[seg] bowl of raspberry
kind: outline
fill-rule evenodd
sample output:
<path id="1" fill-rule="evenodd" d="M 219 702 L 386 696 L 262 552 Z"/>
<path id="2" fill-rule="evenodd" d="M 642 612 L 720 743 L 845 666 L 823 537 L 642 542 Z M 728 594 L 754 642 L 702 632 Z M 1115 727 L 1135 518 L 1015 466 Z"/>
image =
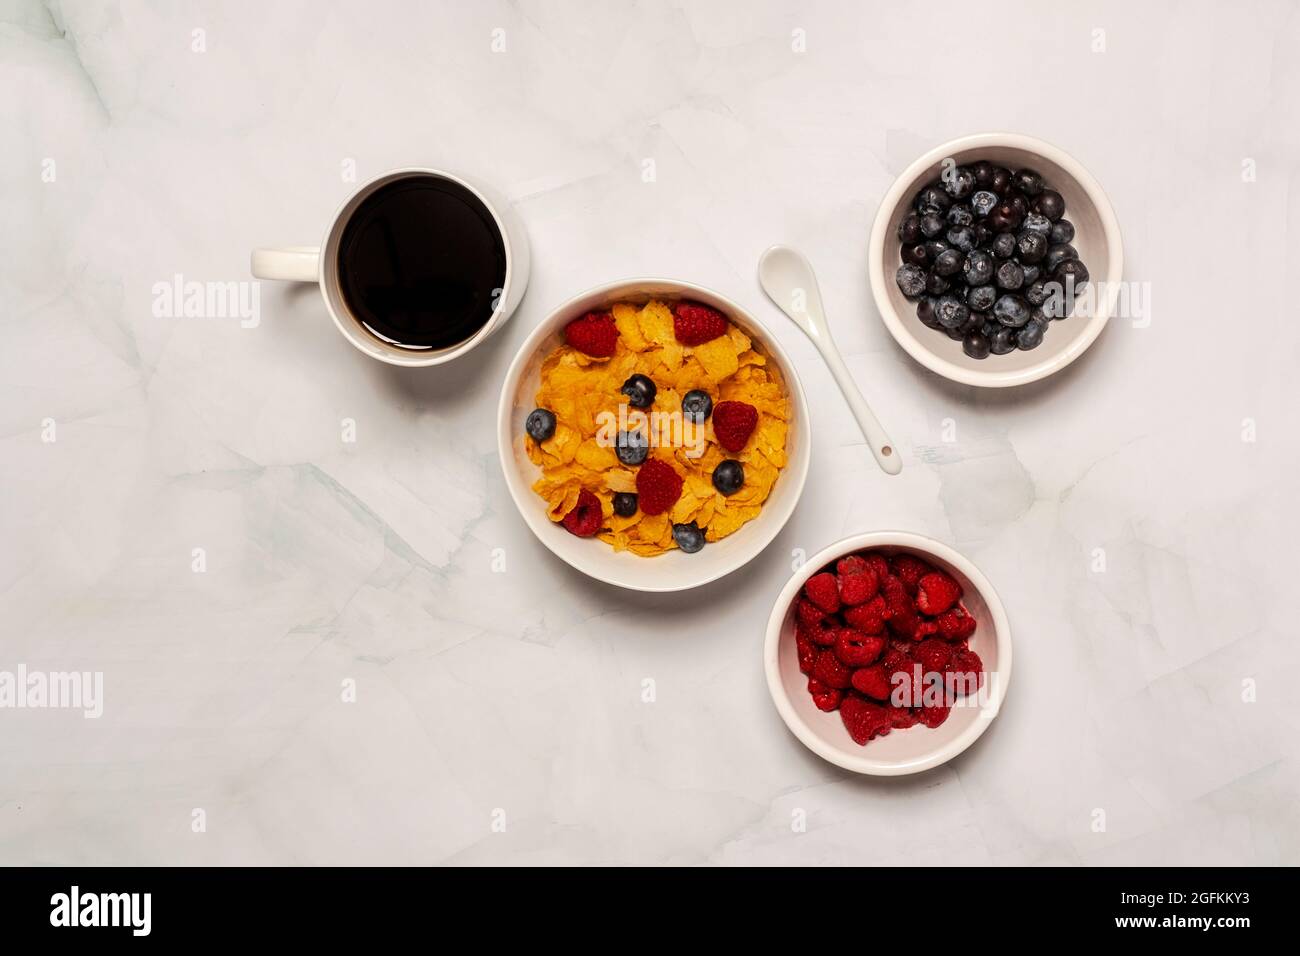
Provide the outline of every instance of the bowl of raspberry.
<path id="1" fill-rule="evenodd" d="M 770 694 L 786 726 L 810 750 L 839 767 L 863 774 L 889 776 L 917 773 L 941 765 L 961 753 L 983 734 L 1000 709 L 1011 673 L 1012 655 L 1009 622 L 1001 602 L 989 581 L 968 559 L 944 543 L 912 532 L 883 531 L 860 534 L 837 542 L 809 559 L 785 586 L 770 616 L 765 643 L 765 671 Z"/>
<path id="2" fill-rule="evenodd" d="M 868 263 L 873 296 L 882 320 L 899 345 L 919 363 L 939 375 L 964 384 L 992 387 L 1019 386 L 1052 375 L 1078 358 L 1098 337 L 1116 308 L 1121 286 L 1123 251 L 1119 226 L 1110 201 L 1093 176 L 1076 159 L 1051 144 L 1019 134 L 985 132 L 944 143 L 921 156 L 900 175 L 881 202 L 871 232 Z"/>
<path id="3" fill-rule="evenodd" d="M 680 280 L 643 278 L 611 282 L 582 292 L 555 308 L 527 337 L 506 374 L 498 409 L 498 450 L 507 488 L 525 523 L 548 550 L 583 574 L 616 586 L 646 592 L 674 592 L 702 586 L 740 568 L 759 554 L 785 526 L 802 493 L 810 462 L 810 415 L 794 364 L 777 339 L 743 306 L 708 288 Z"/>

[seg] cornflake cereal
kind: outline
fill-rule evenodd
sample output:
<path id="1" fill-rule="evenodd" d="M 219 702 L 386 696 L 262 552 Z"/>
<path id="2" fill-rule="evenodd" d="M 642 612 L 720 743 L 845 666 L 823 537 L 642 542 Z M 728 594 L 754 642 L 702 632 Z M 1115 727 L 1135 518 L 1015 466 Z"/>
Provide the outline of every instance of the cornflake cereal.
<path id="1" fill-rule="evenodd" d="M 759 513 L 786 462 L 785 449 L 790 407 L 781 374 L 751 340 L 715 309 L 695 303 L 652 300 L 641 306 L 624 303 L 578 318 L 565 327 L 565 341 L 543 360 L 535 411 L 528 419 L 527 454 L 543 473 L 532 487 L 546 502 L 551 520 L 582 536 L 595 535 L 617 549 L 651 557 L 675 548 L 693 552 L 736 531 Z M 670 466 L 676 478 L 660 467 L 641 470 L 650 458 Z M 721 443 L 713 425 L 715 413 L 726 427 Z M 601 519 L 598 523 L 586 491 L 599 500 Z M 686 409 L 682 399 L 694 391 Z"/>

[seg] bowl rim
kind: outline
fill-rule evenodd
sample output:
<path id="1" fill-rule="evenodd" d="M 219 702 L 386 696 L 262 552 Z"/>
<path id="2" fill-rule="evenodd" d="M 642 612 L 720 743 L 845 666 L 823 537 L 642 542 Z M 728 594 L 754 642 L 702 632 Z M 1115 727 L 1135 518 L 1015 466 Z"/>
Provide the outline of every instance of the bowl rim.
<path id="1" fill-rule="evenodd" d="M 878 776 L 897 776 L 917 773 L 942 765 L 967 749 L 986 731 L 1000 711 L 1012 673 L 1012 651 L 1010 625 L 1002 602 L 993 586 L 973 562 L 947 544 L 919 533 L 893 530 L 862 532 L 836 541 L 808 559 L 788 581 L 778 597 L 769 618 L 764 645 L 764 669 L 769 692 L 777 711 L 788 728 L 807 748 L 832 764 L 857 773 Z M 830 747 L 806 724 L 793 707 L 780 674 L 780 638 L 790 608 L 806 580 L 832 561 L 851 553 L 870 547 L 904 547 L 931 554 L 956 568 L 973 584 L 988 608 L 993 624 L 998 656 L 997 680 L 990 689 L 990 697 L 981 709 L 990 712 L 986 719 L 982 714 L 958 737 L 922 757 L 903 763 L 883 763 L 865 756 L 869 748 L 863 747 L 864 756 L 847 755 Z"/>
<path id="2" fill-rule="evenodd" d="M 690 590 L 708 584 L 736 571 L 760 555 L 787 524 L 801 500 L 810 466 L 812 446 L 811 425 L 807 399 L 793 359 L 765 325 L 751 311 L 715 289 L 685 280 L 650 276 L 633 276 L 601 283 L 574 294 L 555 307 L 532 329 L 515 354 L 503 380 L 497 411 L 497 433 L 498 455 L 507 489 L 524 523 L 550 552 L 570 566 L 592 578 L 624 589 L 648 593 L 670 593 Z M 557 330 L 560 321 L 579 301 L 594 296 L 606 296 L 622 290 L 629 294 L 635 286 L 668 286 L 682 295 L 698 294 L 724 304 L 730 315 L 739 315 L 756 333 L 765 351 L 780 363 L 787 389 L 800 413 L 799 438 L 808 452 L 801 456 L 802 467 L 795 469 L 793 460 L 788 461 L 778 480 L 793 482 L 795 486 L 786 512 L 755 537 L 755 544 L 751 552 L 683 584 L 656 584 L 646 580 L 596 572 L 573 562 L 553 545 L 552 536 L 543 533 L 540 522 L 553 525 L 542 513 L 528 510 L 537 498 L 525 484 L 522 490 L 516 488 L 510 470 L 514 463 L 513 434 L 510 423 L 514 397 L 528 361 L 544 338 Z"/>
<path id="3" fill-rule="evenodd" d="M 873 298 L 883 322 L 899 345 L 917 362 L 939 375 L 964 384 L 987 387 L 1007 387 L 1027 384 L 1058 372 L 1083 354 L 1100 334 L 1115 309 L 1123 267 L 1123 248 L 1121 232 L 1111 201 L 1098 182 L 1079 161 L 1059 147 L 1035 137 L 1009 132 L 986 132 L 959 137 L 940 144 L 922 154 L 898 175 L 879 203 L 870 234 L 868 266 Z M 1079 183 L 1097 211 L 1109 250 L 1105 279 L 1108 284 L 1104 296 L 1099 298 L 1096 312 L 1073 338 L 1068 350 L 1020 370 L 968 369 L 953 363 L 925 347 L 905 329 L 888 296 L 883 258 L 889 220 L 915 178 L 924 170 L 956 152 L 993 146 L 1017 148 L 1038 154 L 1062 167 Z"/>

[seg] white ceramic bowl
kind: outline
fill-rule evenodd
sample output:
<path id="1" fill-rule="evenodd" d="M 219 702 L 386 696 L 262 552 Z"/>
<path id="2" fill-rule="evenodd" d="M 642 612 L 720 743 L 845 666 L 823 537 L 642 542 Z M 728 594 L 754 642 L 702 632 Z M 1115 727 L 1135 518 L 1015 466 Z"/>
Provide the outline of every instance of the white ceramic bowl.
<path id="1" fill-rule="evenodd" d="M 651 592 L 679 591 L 706 584 L 742 567 L 772 541 L 793 512 L 806 482 L 811 446 L 806 399 L 792 361 L 780 345 L 748 310 L 712 290 L 687 282 L 657 278 L 619 280 L 590 289 L 566 301 L 547 316 L 523 343 L 505 378 L 498 413 L 498 445 L 507 486 L 525 522 L 547 548 L 570 565 L 593 578 L 628 589 Z M 780 371 L 785 381 L 792 413 L 787 439 L 787 462 L 759 516 L 734 533 L 692 555 L 676 550 L 649 558 L 615 550 L 597 538 L 578 538 L 547 517 L 546 504 L 530 487 L 541 472 L 526 455 L 524 420 L 533 409 L 543 359 L 562 341 L 561 332 L 566 323 L 592 310 L 607 308 L 618 302 L 644 302 L 651 298 L 695 300 L 717 308 L 752 339 Z"/>
<path id="2" fill-rule="evenodd" d="M 1043 141 L 1013 133 L 984 133 L 956 139 L 936 147 L 913 162 L 898 178 L 882 200 L 872 228 L 868 258 L 870 279 L 877 308 L 887 328 L 904 350 L 925 367 L 949 379 L 971 385 L 998 387 L 1019 385 L 1038 380 L 1065 367 L 1085 351 L 1099 335 L 1114 310 L 1122 274 L 1123 251 L 1119 227 L 1109 199 L 1088 171 L 1064 151 Z M 1076 227 L 1075 245 L 1095 287 L 1091 315 L 1076 314 L 1051 324 L 1039 348 L 976 360 L 964 354 L 961 343 L 923 325 L 916 316 L 916 306 L 904 297 L 895 282 L 901 244 L 896 230 L 910 210 L 916 191 L 939 176 L 946 157 L 960 165 L 986 159 L 1014 170 L 1029 166 L 1042 174 L 1050 188 L 1060 192 L 1066 203 L 1065 217 Z"/>
<path id="3" fill-rule="evenodd" d="M 1009 623 L 1001 602 L 988 580 L 969 560 L 950 547 L 934 539 L 908 532 L 882 531 L 856 535 L 837 542 L 810 558 L 790 579 L 777 600 L 768 624 L 763 662 L 769 690 L 784 723 L 807 748 L 835 765 L 859 773 L 884 776 L 911 774 L 939 766 L 964 751 L 986 730 L 1002 704 L 1011 673 L 1012 653 Z M 983 660 L 986 689 L 974 706 L 954 706 L 947 720 L 936 729 L 919 725 L 903 730 L 896 729 L 861 746 L 852 740 L 838 712 L 820 712 L 807 691 L 808 677 L 799 670 L 795 640 L 795 602 L 806 580 L 843 556 L 867 549 L 878 549 L 886 553 L 911 553 L 953 576 L 964 590 L 962 602 L 978 622 L 970 646 Z"/>

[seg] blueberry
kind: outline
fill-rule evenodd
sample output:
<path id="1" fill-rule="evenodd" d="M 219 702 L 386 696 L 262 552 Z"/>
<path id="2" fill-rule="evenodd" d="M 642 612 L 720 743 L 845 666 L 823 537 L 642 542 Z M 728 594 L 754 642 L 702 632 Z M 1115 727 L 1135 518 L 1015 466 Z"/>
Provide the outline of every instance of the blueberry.
<path id="1" fill-rule="evenodd" d="M 1042 176 L 1032 169 L 1026 168 L 1015 172 L 1012 178 L 1012 185 L 1020 192 L 1029 197 L 1035 197 L 1043 191 L 1044 185 Z"/>
<path id="2" fill-rule="evenodd" d="M 1089 273 L 1085 265 L 1079 259 L 1067 259 L 1062 261 L 1052 270 L 1052 278 L 1061 284 L 1069 293 L 1070 288 L 1069 280 L 1072 279 L 1074 288 L 1078 288 L 1089 280 Z"/>
<path id="3" fill-rule="evenodd" d="M 1044 327 L 1034 321 L 1020 328 L 1016 336 L 1016 344 L 1019 349 L 1027 351 L 1036 348 L 1043 341 Z"/>
<path id="4" fill-rule="evenodd" d="M 956 249 L 949 249 L 936 258 L 932 266 L 933 272 L 941 276 L 946 277 L 954 275 L 962 269 L 964 258 L 963 253 Z"/>
<path id="5" fill-rule="evenodd" d="M 949 330 L 956 329 L 965 323 L 969 316 L 970 310 L 963 302 L 951 295 L 944 295 L 937 301 L 935 309 L 937 320 L 942 327 Z"/>
<path id="6" fill-rule="evenodd" d="M 950 284 L 947 279 L 932 271 L 927 275 L 925 291 L 931 295 L 938 296 L 948 291 Z"/>
<path id="7" fill-rule="evenodd" d="M 1071 244 L 1063 243 L 1050 246 L 1043 261 L 1045 270 L 1052 273 L 1060 263 L 1069 259 L 1078 259 L 1078 252 Z"/>
<path id="8" fill-rule="evenodd" d="M 952 247 L 945 239 L 939 238 L 928 240 L 925 244 L 928 258 L 931 263 L 940 255 Z"/>
<path id="9" fill-rule="evenodd" d="M 1010 191 L 1011 187 L 1012 174 L 1009 170 L 1003 167 L 995 167 L 988 188 L 1000 196 L 1004 196 Z"/>
<path id="10" fill-rule="evenodd" d="M 1027 304 L 1021 296 L 1009 294 L 998 298 L 993 309 L 993 314 L 1001 324 L 1014 328 L 1019 328 L 1023 326 L 1029 321 L 1031 312 Z"/>
<path id="11" fill-rule="evenodd" d="M 1023 294 L 1025 298 L 1031 305 L 1040 306 L 1048 299 L 1049 293 L 1045 282 L 1040 278 L 1033 281 L 1026 287 Z"/>
<path id="12" fill-rule="evenodd" d="M 996 257 L 1000 259 L 1008 259 L 1014 254 L 1016 247 L 1016 236 L 1007 230 L 998 234 L 993 240 L 991 244 L 991 250 Z"/>
<path id="13" fill-rule="evenodd" d="M 682 412 L 685 420 L 698 424 L 702 423 L 710 416 L 713 406 L 713 401 L 707 392 L 700 390 L 691 390 L 684 395 L 681 401 Z"/>
<path id="14" fill-rule="evenodd" d="M 958 327 L 951 329 L 944 329 L 945 334 L 951 339 L 957 341 L 964 340 L 965 334 L 962 327 Z"/>
<path id="15" fill-rule="evenodd" d="M 989 339 L 980 331 L 972 331 L 965 336 L 962 343 L 963 350 L 969 357 L 979 360 L 987 358 L 990 353 L 991 344 Z"/>
<path id="16" fill-rule="evenodd" d="M 958 204 L 951 207 L 948 211 L 946 216 L 946 220 L 950 226 L 969 226 L 973 224 L 974 220 L 974 215 L 970 206 L 963 204 Z"/>
<path id="17" fill-rule="evenodd" d="M 968 167 L 960 166 L 947 169 L 941 177 L 944 189 L 952 199 L 963 199 L 970 195 L 975 189 L 975 182 L 973 173 Z"/>
<path id="18" fill-rule="evenodd" d="M 981 333 L 991 341 L 993 337 L 1000 329 L 1005 328 L 997 322 L 985 316 L 980 328 Z"/>
<path id="19" fill-rule="evenodd" d="M 912 299 L 919 297 L 925 289 L 926 281 L 926 273 L 920 266 L 913 264 L 904 264 L 897 269 L 896 280 L 899 288 L 907 298 Z M 950 254 L 959 258 L 959 253 L 952 251 L 944 255 Z M 937 272 L 939 267 L 937 261 L 935 267 Z"/>
<path id="20" fill-rule="evenodd" d="M 654 382 L 648 377 L 642 374 L 634 374 L 626 380 L 620 390 L 622 394 L 628 396 L 630 405 L 637 408 L 646 408 L 652 405 L 657 393 L 657 388 Z"/>
<path id="21" fill-rule="evenodd" d="M 1035 263 L 1043 259 L 1048 249 L 1048 241 L 1043 234 L 1026 230 L 1021 232 L 1017 239 L 1017 257 L 1023 263 Z"/>
<path id="22" fill-rule="evenodd" d="M 1050 189 L 1045 189 L 1035 198 L 1032 209 L 1053 221 L 1060 219 L 1065 213 L 1065 202 L 1060 193 Z"/>
<path id="23" fill-rule="evenodd" d="M 693 521 L 687 524 L 672 524 L 672 535 L 679 548 L 685 553 L 695 553 L 701 550 L 705 544 L 704 534 L 699 528 L 697 522 Z"/>
<path id="24" fill-rule="evenodd" d="M 901 251 L 901 257 L 905 263 L 920 265 L 925 265 L 928 261 L 928 252 L 925 243 L 918 243 L 908 246 L 904 246 Z"/>
<path id="25" fill-rule="evenodd" d="M 999 203 L 999 197 L 993 192 L 986 190 L 981 190 L 971 195 L 970 204 L 974 216 L 981 219 L 987 216 Z"/>
<path id="26" fill-rule="evenodd" d="M 898 236 L 901 242 L 905 245 L 915 244 L 921 238 L 920 217 L 914 214 L 909 214 L 898 225 Z"/>
<path id="27" fill-rule="evenodd" d="M 966 254 L 963 265 L 963 274 L 965 282 L 969 285 L 976 286 L 985 284 L 992 278 L 995 266 L 995 261 L 990 253 L 985 250 L 977 249 Z"/>
<path id="28" fill-rule="evenodd" d="M 1023 283 L 1023 271 L 1019 263 L 1013 259 L 1002 262 L 996 272 L 996 283 L 999 288 L 1007 290 L 1019 289 Z"/>
<path id="29" fill-rule="evenodd" d="M 986 284 L 969 287 L 966 296 L 966 303 L 974 311 L 985 312 L 992 308 L 997 298 L 997 291 L 993 285 Z"/>
<path id="30" fill-rule="evenodd" d="M 987 246 L 993 239 L 995 235 L 994 231 L 983 221 L 977 221 L 974 226 L 978 246 Z"/>
<path id="31" fill-rule="evenodd" d="M 712 474 L 712 483 L 716 490 L 726 497 L 733 494 L 743 486 L 745 478 L 742 463 L 736 460 L 724 460 L 717 465 Z"/>
<path id="32" fill-rule="evenodd" d="M 996 355 L 1007 354 L 1016 349 L 1016 330 L 1002 325 L 990 338 L 990 351 Z"/>
<path id="33" fill-rule="evenodd" d="M 987 319 L 986 313 L 975 311 L 970 311 L 967 318 L 957 329 L 963 336 L 979 330 Z"/>
<path id="34" fill-rule="evenodd" d="M 638 506 L 638 495 L 634 493 L 619 492 L 614 494 L 613 499 L 613 507 L 615 514 L 624 517 L 630 517 L 636 513 Z"/>
<path id="35" fill-rule="evenodd" d="M 943 218 L 937 213 L 929 213 L 920 218 L 920 233 L 926 238 L 934 238 L 945 232 L 945 223 Z"/>
<path id="36" fill-rule="evenodd" d="M 1049 239 L 1052 244 L 1069 243 L 1075 238 L 1075 228 L 1071 222 L 1067 220 L 1062 219 L 1053 223 L 1050 232 Z"/>
<path id="37" fill-rule="evenodd" d="M 970 226 L 954 226 L 948 230 L 946 237 L 949 243 L 963 252 L 969 252 L 977 246 L 976 231 Z"/>
<path id="38" fill-rule="evenodd" d="M 996 232 L 1014 231 L 1020 224 L 1024 216 L 1013 203 L 1004 199 L 986 218 L 986 224 Z"/>
<path id="39" fill-rule="evenodd" d="M 645 435 L 638 431 L 630 432 L 618 432 L 616 439 L 616 456 L 622 464 L 632 466 L 640 465 L 645 461 L 648 455 L 648 440 Z"/>
<path id="40" fill-rule="evenodd" d="M 917 307 L 917 318 L 926 326 L 933 329 L 938 329 L 942 327 L 938 321 L 935 308 L 935 299 L 927 297 L 921 300 Z"/>
<path id="41" fill-rule="evenodd" d="M 525 427 L 529 436 L 539 443 L 547 440 L 554 435 L 557 423 L 556 416 L 549 409 L 537 408 L 527 416 Z"/>
<path id="42" fill-rule="evenodd" d="M 1023 195 L 1014 192 L 1005 198 L 1004 202 L 1010 205 L 1022 219 L 1029 213 L 1029 203 Z"/>
<path id="43" fill-rule="evenodd" d="M 952 200 L 944 189 L 937 184 L 933 184 L 921 190 L 917 195 L 915 205 L 917 212 L 924 216 L 930 213 L 944 213 L 952 205 Z"/>
<path id="44" fill-rule="evenodd" d="M 1051 222 L 1044 216 L 1035 212 L 1030 212 L 1025 216 L 1022 224 L 1022 228 L 1027 231 L 1039 234 L 1045 238 L 1049 237 L 1051 229 Z"/>
<path id="45" fill-rule="evenodd" d="M 1038 280 L 1043 270 L 1038 264 L 1032 264 L 1026 265 L 1022 264 L 1022 272 L 1023 274 L 1022 285 L 1027 286 Z"/>
<path id="46" fill-rule="evenodd" d="M 970 167 L 975 180 L 976 185 L 981 189 L 987 189 L 993 182 L 994 171 L 995 167 L 989 162 L 984 159 L 975 163 Z"/>
<path id="47" fill-rule="evenodd" d="M 1072 310 L 1072 301 L 1067 304 L 1063 285 L 1052 278 L 1043 283 L 1045 300 L 1037 306 L 1049 319 L 1061 320 L 1067 317 Z"/>

